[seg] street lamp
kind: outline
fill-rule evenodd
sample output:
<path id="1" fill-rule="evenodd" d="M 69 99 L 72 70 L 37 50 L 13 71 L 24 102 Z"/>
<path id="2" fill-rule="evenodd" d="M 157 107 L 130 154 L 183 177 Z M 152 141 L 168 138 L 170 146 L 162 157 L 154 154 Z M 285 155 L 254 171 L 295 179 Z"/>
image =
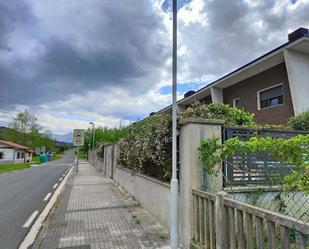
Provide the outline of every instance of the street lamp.
<path id="1" fill-rule="evenodd" d="M 93 135 L 92 139 L 92 143 L 93 157 L 93 162 L 95 165 L 95 154 L 94 150 L 95 146 L 95 124 L 94 122 L 90 122 L 88 123 L 92 125 L 92 134 L 93 132 L 92 137 Z"/>
<path id="2" fill-rule="evenodd" d="M 172 249 L 178 249 L 178 190 L 177 167 L 177 0 L 173 0 L 173 36 L 172 69 L 172 127 L 172 168 L 171 191 L 171 223 L 170 230 L 171 236 L 170 241 L 170 245 Z"/>

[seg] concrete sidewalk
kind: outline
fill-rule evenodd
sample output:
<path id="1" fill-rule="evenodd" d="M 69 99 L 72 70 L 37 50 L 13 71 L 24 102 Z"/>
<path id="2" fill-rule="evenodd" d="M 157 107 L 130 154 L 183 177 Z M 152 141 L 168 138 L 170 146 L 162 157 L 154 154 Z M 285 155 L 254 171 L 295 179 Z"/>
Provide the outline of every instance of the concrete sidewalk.
<path id="1" fill-rule="evenodd" d="M 63 193 L 60 199 L 52 211 L 39 234 L 37 239 L 33 246 L 33 249 L 77 249 L 134 248 L 168 248 L 168 234 L 148 212 L 141 208 L 139 204 L 130 197 L 119 190 L 113 181 L 96 172 L 94 168 L 87 163 L 82 161 L 78 175 L 74 173 L 70 177 Z"/>

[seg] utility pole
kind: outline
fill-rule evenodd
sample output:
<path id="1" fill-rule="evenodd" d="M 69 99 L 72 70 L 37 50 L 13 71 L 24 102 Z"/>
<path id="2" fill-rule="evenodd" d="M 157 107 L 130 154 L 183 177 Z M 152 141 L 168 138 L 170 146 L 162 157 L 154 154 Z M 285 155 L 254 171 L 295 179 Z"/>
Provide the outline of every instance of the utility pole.
<path id="1" fill-rule="evenodd" d="M 172 68 L 172 126 L 172 168 L 171 191 L 171 219 L 170 232 L 171 234 L 170 245 L 172 249 L 178 249 L 178 190 L 177 167 L 177 0 L 173 0 L 173 7 L 172 5 L 173 13 L 173 37 Z"/>

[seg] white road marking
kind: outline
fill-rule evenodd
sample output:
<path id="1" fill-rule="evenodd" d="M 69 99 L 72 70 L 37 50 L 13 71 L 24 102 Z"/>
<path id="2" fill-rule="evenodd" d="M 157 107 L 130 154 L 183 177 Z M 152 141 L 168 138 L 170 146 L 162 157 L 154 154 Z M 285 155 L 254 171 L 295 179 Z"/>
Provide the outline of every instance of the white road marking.
<path id="1" fill-rule="evenodd" d="M 53 187 L 54 190 L 58 185 L 58 183 L 56 183 Z"/>
<path id="2" fill-rule="evenodd" d="M 29 227 L 38 214 L 40 212 L 37 210 L 36 209 L 26 221 L 22 227 L 26 228 Z"/>
<path id="3" fill-rule="evenodd" d="M 51 193 L 49 193 L 45 196 L 44 201 L 47 201 L 51 195 Z"/>
<path id="4" fill-rule="evenodd" d="M 59 181 L 62 181 L 63 178 L 59 178 Z"/>
<path id="5" fill-rule="evenodd" d="M 32 245 L 37 237 L 38 234 L 43 224 L 43 223 L 50 212 L 50 211 L 55 204 L 60 194 L 63 190 L 68 179 L 73 170 L 72 166 L 69 170 L 69 172 L 65 179 L 60 184 L 58 188 L 57 188 L 49 201 L 34 223 L 31 227 L 29 232 L 28 232 L 26 236 L 21 243 L 18 249 L 28 249 L 30 245 Z"/>

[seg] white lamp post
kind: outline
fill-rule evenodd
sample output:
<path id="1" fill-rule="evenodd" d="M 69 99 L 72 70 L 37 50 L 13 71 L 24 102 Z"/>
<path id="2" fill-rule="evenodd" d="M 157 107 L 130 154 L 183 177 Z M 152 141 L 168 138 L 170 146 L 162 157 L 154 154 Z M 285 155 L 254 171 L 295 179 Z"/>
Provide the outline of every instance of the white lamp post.
<path id="1" fill-rule="evenodd" d="M 178 249 L 178 190 L 177 167 L 177 0 L 173 0 L 173 52 L 172 57 L 173 61 L 172 66 L 172 97 L 173 101 L 172 106 L 172 168 L 171 191 L 171 216 L 170 235 L 171 233 L 170 245 L 172 249 Z"/>

